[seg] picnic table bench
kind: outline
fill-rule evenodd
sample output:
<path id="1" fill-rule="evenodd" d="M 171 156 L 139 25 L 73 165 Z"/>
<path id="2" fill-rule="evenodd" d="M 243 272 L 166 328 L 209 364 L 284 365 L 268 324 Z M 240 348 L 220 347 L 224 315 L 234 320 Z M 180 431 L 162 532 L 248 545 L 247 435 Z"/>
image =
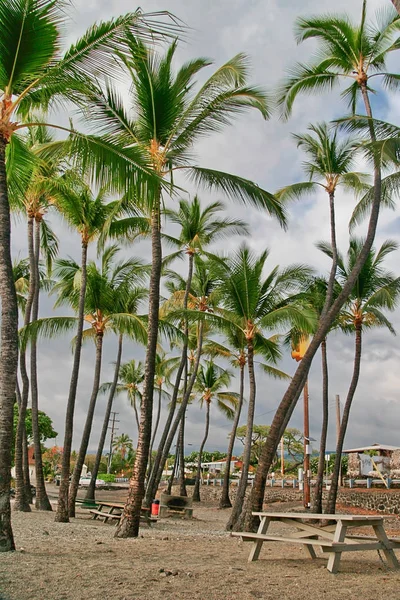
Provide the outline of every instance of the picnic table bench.
<path id="1" fill-rule="evenodd" d="M 93 515 L 93 519 L 101 518 L 104 519 L 104 524 L 109 520 L 115 520 L 117 524 L 121 519 L 124 507 L 124 503 L 108 502 L 97 502 L 97 508 L 89 511 Z M 152 518 L 150 514 L 150 508 L 142 507 L 141 512 L 141 517 L 150 527 L 152 522 L 156 521 L 157 519 Z"/>
<path id="2" fill-rule="evenodd" d="M 327 553 L 329 558 L 327 568 L 331 573 L 337 573 L 339 566 L 342 552 L 373 550 L 382 551 L 390 567 L 398 570 L 400 566 L 393 550 L 400 547 L 400 538 L 388 538 L 384 528 L 382 516 L 368 515 L 355 515 L 299 513 L 253 512 L 253 516 L 259 516 L 260 523 L 257 533 L 249 532 L 232 532 L 233 536 L 241 537 L 243 541 L 253 542 L 248 559 L 249 562 L 257 560 L 263 543 L 276 541 L 303 545 L 312 559 L 316 558 L 315 547 L 320 547 L 323 553 Z M 271 521 L 277 521 L 297 528 L 295 532 L 289 532 L 286 537 L 279 535 L 271 535 L 267 533 Z M 374 532 L 374 536 L 351 535 L 347 534 L 347 529 L 359 527 L 371 526 Z M 329 521 L 329 525 L 319 526 L 315 521 Z"/>

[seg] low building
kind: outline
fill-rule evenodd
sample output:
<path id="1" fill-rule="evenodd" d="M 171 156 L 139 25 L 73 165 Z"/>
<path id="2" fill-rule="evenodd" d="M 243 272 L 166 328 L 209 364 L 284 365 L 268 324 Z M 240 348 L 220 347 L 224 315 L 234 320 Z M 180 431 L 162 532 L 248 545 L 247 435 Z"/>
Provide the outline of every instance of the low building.
<path id="1" fill-rule="evenodd" d="M 349 478 L 370 477 L 377 477 L 382 476 L 394 479 L 400 478 L 400 447 L 376 443 L 372 445 L 363 447 L 344 450 L 343 453 L 347 453 L 349 457 L 347 474 Z"/>

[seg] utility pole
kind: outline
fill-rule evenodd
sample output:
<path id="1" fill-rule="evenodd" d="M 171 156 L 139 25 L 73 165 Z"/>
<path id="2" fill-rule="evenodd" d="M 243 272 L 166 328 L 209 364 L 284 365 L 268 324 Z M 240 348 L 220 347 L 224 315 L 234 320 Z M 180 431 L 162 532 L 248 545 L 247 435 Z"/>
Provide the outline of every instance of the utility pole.
<path id="1" fill-rule="evenodd" d="M 341 421 L 340 400 L 340 396 L 336 395 L 336 442 L 338 445 L 338 442 L 340 434 Z M 342 484 L 342 477 L 341 460 L 340 460 L 339 481 L 339 486 L 343 485 Z"/>
<path id="2" fill-rule="evenodd" d="M 311 499 L 310 490 L 310 444 L 309 421 L 309 405 L 308 382 L 307 378 L 303 389 L 304 399 L 304 486 L 303 503 L 305 508 L 309 509 L 311 504 L 310 499 Z"/>
<path id="3" fill-rule="evenodd" d="M 115 424 L 121 422 L 115 418 L 120 413 L 114 412 L 111 413 L 112 417 L 110 418 L 111 424 L 111 426 L 109 425 L 108 429 L 111 429 L 111 434 L 109 452 L 108 460 L 107 465 L 107 474 L 110 474 L 111 465 L 114 439 L 115 432 L 118 431 L 118 427 Z"/>

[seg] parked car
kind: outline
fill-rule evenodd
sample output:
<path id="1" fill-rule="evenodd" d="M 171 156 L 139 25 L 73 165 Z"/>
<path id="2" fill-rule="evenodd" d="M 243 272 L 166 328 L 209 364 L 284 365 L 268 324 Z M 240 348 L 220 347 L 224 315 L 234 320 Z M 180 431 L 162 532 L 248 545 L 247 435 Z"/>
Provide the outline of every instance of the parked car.
<path id="1" fill-rule="evenodd" d="M 91 477 L 81 477 L 79 481 L 79 485 L 84 486 L 89 486 L 91 479 Z M 96 479 L 96 487 L 106 485 L 105 481 L 101 479 Z"/>

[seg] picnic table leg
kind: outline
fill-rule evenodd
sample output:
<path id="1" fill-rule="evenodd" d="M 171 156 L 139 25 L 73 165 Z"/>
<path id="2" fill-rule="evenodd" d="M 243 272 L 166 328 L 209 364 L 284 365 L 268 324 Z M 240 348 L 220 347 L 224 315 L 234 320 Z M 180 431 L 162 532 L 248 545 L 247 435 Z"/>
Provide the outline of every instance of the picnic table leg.
<path id="1" fill-rule="evenodd" d="M 306 544 L 304 544 L 304 546 L 307 551 L 312 559 L 316 559 L 317 556 L 313 546 Z M 306 539 L 318 539 L 318 536 L 314 535 L 316 536 L 310 536 Z"/>
<path id="2" fill-rule="evenodd" d="M 250 551 L 248 562 L 256 561 L 258 559 L 259 555 L 263 542 L 263 540 L 258 540 L 254 542 L 254 543 Z M 270 518 L 266 517 L 262 517 L 260 523 L 257 533 L 260 534 L 265 534 L 269 526 L 270 522 Z"/>
<path id="3" fill-rule="evenodd" d="M 394 569 L 399 569 L 400 567 L 399 563 L 393 549 L 390 546 L 390 542 L 386 534 L 383 524 L 379 524 L 373 526 L 374 531 L 378 540 L 382 542 L 384 548 L 382 549 L 388 563 Z"/>
<path id="4" fill-rule="evenodd" d="M 336 573 L 338 570 L 341 558 L 341 552 L 330 552 L 329 556 L 327 568 L 331 573 Z M 345 538 L 346 534 L 347 527 L 344 522 L 338 519 L 335 531 L 333 541 L 336 542 L 343 542 Z"/>

